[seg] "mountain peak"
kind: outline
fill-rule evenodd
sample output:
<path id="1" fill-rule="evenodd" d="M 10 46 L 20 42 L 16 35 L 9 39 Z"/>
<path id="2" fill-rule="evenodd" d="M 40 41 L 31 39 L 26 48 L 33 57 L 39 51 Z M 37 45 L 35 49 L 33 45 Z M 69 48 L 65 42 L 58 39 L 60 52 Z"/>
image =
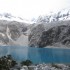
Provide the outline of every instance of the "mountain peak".
<path id="1" fill-rule="evenodd" d="M 11 21 L 23 22 L 29 24 L 33 23 L 32 22 L 26 19 L 16 16 L 14 16 L 10 13 L 0 13 L 0 20 L 4 20 Z"/>

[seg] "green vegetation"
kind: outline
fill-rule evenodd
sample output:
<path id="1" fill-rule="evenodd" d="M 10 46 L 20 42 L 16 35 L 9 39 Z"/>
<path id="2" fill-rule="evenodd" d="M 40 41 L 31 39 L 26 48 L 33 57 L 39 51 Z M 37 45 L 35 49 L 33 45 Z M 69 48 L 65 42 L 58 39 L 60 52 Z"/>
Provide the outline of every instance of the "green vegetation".
<path id="1" fill-rule="evenodd" d="M 28 66 L 32 64 L 32 61 L 28 60 L 24 61 L 21 62 L 22 67 L 24 65 Z"/>
<path id="2" fill-rule="evenodd" d="M 11 55 L 6 55 L 8 56 L 4 56 L 0 58 L 0 70 L 10 70 L 10 68 L 11 68 L 17 64 L 15 60 L 13 59 Z"/>
<path id="3" fill-rule="evenodd" d="M 11 55 L 6 55 L 8 56 L 2 56 L 0 59 L 0 70 L 10 70 L 10 68 L 14 68 L 17 64 L 18 65 L 16 61 L 13 59 Z M 28 60 L 24 61 L 23 61 L 20 63 L 22 67 L 24 65 L 28 66 L 32 64 L 32 61 Z"/>

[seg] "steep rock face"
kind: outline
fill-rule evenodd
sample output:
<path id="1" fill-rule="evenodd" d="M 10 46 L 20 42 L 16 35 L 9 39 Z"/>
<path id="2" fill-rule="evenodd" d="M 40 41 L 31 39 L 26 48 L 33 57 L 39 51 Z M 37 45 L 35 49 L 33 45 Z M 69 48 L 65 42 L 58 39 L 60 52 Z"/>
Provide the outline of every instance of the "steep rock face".
<path id="1" fill-rule="evenodd" d="M 20 37 L 21 33 L 19 28 L 15 25 L 8 25 L 9 29 L 9 33 L 12 39 L 15 40 Z"/>
<path id="2" fill-rule="evenodd" d="M 30 47 L 34 47 L 37 46 L 39 41 L 40 41 L 40 37 L 41 37 L 43 31 L 45 31 L 43 24 L 40 24 L 36 26 L 31 29 L 31 32 L 28 39 L 29 41 L 29 45 Z"/>
<path id="3" fill-rule="evenodd" d="M 16 41 L 20 36 L 23 35 L 24 32 L 27 31 L 27 25 L 25 23 L 16 22 L 16 21 L 7 21 L 6 20 L 4 21 L 4 20 L 0 20 L 0 45 L 8 45 L 8 44 L 11 45 L 9 44 L 9 41 L 12 42 L 13 45 L 15 45 L 15 44 L 13 44 L 14 42 L 13 41 Z M 7 29 L 8 28 L 8 29 Z M 9 37 L 10 37 L 10 38 Z M 11 39 L 10 39 L 11 38 Z"/>
<path id="4" fill-rule="evenodd" d="M 62 26 L 57 26 L 52 28 L 48 30 L 43 32 L 41 38 L 42 39 L 38 42 L 38 46 L 41 47 L 52 46 L 57 43 L 59 44 L 60 43 L 64 45 L 69 46 L 70 44 L 70 26 L 66 25 L 60 25 Z"/>

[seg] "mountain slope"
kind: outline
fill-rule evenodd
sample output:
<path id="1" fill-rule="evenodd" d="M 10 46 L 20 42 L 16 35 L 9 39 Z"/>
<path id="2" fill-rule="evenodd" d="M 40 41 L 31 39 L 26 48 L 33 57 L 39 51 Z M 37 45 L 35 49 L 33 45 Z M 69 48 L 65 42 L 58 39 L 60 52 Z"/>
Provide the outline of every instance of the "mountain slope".
<path id="1" fill-rule="evenodd" d="M 22 39 L 24 39 L 26 37 L 28 39 L 27 36 L 24 35 L 24 32 L 26 32 L 28 30 L 28 26 L 30 25 L 26 23 L 16 22 L 16 21 L 7 21 L 7 20 L 0 20 L 0 45 L 10 45 L 11 46 L 13 45 L 13 46 L 15 45 L 18 46 L 19 45 L 20 47 L 21 41 L 24 41 Z M 27 46 L 29 44 L 27 43 L 27 45 L 24 45 L 22 42 L 23 46 Z M 21 39 L 21 38 L 23 38 Z M 18 41 L 19 40 L 19 41 Z M 20 40 L 21 40 L 21 41 Z M 19 42 L 19 43 L 18 42 Z"/>
<path id="2" fill-rule="evenodd" d="M 45 29 L 44 30 L 44 25 L 43 24 L 40 24 L 36 26 L 35 24 L 35 27 L 32 28 L 28 39 L 29 41 L 29 46 L 33 47 L 38 45 L 38 42 L 41 40 L 39 40 L 42 34 L 42 33 Z"/>
<path id="3" fill-rule="evenodd" d="M 62 25 L 60 26 L 54 27 L 48 30 L 49 31 L 44 31 L 42 34 L 41 39 L 38 45 L 40 46 L 38 47 L 45 47 L 51 45 L 49 46 L 54 46 L 56 44 L 62 44 L 68 46 L 70 46 L 70 26 L 66 25 Z M 61 46 L 60 45 L 60 47 L 61 47 Z"/>
<path id="4" fill-rule="evenodd" d="M 30 40 L 29 40 L 30 42 L 29 43 L 31 47 L 33 45 L 33 47 L 36 47 L 37 46 L 37 47 L 48 47 L 48 46 L 53 46 L 53 47 L 65 47 L 66 46 L 66 47 L 69 47 L 70 46 L 70 21 L 67 20 L 67 21 L 58 21 L 58 22 L 51 22 L 51 23 L 42 23 L 36 26 L 35 28 L 34 31 L 31 31 L 31 33 L 29 37 Z M 41 31 L 42 28 L 41 28 L 41 25 L 43 27 L 43 31 Z M 37 34 L 40 34 L 37 36 Z M 40 27 L 38 27 L 40 25 Z M 39 28 L 39 29 L 38 29 Z M 40 29 L 41 28 L 41 29 Z M 33 29 L 32 30 L 33 30 Z M 36 29 L 37 29 L 37 30 Z M 39 30 L 39 31 L 38 31 Z"/>

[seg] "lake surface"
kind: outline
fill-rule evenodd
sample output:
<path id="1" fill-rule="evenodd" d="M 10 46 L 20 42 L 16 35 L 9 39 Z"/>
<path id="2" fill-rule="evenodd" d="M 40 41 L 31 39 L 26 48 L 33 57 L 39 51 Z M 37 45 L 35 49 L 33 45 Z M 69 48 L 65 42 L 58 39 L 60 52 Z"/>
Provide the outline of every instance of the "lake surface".
<path id="1" fill-rule="evenodd" d="M 30 47 L 28 47 L 24 46 L 26 47 L 20 46 L 0 46 L 0 57 L 1 57 L 5 55 L 9 55 L 8 54 L 12 55 L 15 60 L 20 61 L 27 60 L 27 59 L 32 61 L 34 63 L 70 63 L 70 49 L 66 49 L 62 48 L 64 49 L 60 48 L 36 48 L 32 47 L 34 48 Z"/>

